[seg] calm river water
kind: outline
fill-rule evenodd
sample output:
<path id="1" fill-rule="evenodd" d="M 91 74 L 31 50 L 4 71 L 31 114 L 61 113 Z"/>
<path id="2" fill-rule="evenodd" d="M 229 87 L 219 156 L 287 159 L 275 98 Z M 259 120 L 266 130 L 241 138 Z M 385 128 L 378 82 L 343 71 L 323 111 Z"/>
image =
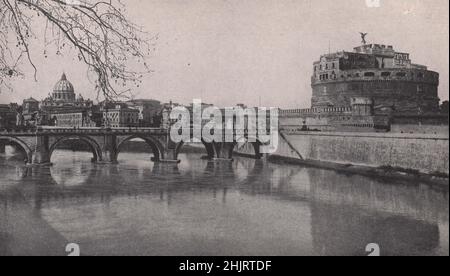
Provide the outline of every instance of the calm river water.
<path id="1" fill-rule="evenodd" d="M 212 163 L 200 159 L 201 154 L 185 154 L 181 156 L 182 162 L 177 166 L 152 164 L 149 153 L 120 153 L 118 165 L 99 165 L 90 163 L 91 153 L 57 150 L 52 157 L 53 167 L 30 168 L 24 166 L 20 157 L 13 156 L 7 147 L 7 154 L 0 154 L 0 255 L 65 255 L 66 243 L 77 243 L 83 255 L 347 255 L 367 255 L 365 248 L 368 243 L 378 243 L 382 255 L 449 255 L 449 209 L 448 188 L 438 189 L 424 184 L 386 183 L 375 179 L 354 175 L 348 175 L 326 170 L 296 166 L 275 164 L 238 157 L 233 163 Z"/>

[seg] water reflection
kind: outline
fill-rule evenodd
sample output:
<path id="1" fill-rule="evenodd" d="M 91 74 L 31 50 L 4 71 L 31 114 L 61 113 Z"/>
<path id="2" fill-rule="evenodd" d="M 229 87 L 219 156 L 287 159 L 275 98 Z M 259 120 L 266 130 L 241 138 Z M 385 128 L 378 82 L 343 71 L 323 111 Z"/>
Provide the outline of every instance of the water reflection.
<path id="1" fill-rule="evenodd" d="M 232 163 L 201 161 L 199 154 L 182 155 L 182 163 L 178 165 L 152 164 L 146 154 L 123 154 L 120 165 L 94 165 L 81 153 L 60 152 L 53 167 L 32 168 L 0 158 L 0 169 L 4 177 L 0 185 L 0 255 L 5 255 L 42 253 L 46 255 L 60 253 L 61 244 L 68 241 L 79 243 L 86 255 L 364 255 L 365 245 L 374 242 L 380 244 L 384 255 L 448 255 L 448 189 L 437 190 L 425 185 L 406 185 L 399 183 L 383 183 L 366 177 L 344 175 L 332 171 L 266 163 L 260 160 L 238 159 Z M 43 237 L 51 241 L 45 245 L 35 242 Z"/>

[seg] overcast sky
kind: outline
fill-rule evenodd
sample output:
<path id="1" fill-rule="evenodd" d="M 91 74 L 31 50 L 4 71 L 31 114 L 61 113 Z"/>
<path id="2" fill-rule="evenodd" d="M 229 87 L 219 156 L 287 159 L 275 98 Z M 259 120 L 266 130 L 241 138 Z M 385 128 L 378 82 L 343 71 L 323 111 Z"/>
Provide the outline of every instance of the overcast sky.
<path id="1" fill-rule="evenodd" d="M 159 35 L 157 45 L 149 61 L 154 72 L 144 78 L 144 84 L 135 93 L 140 98 L 152 98 L 164 101 L 173 101 L 188 104 L 195 98 L 201 98 L 206 102 L 224 106 L 240 103 L 255 105 L 273 106 L 286 108 L 309 107 L 311 95 L 310 78 L 312 71 L 312 63 L 331 48 L 332 51 L 351 50 L 361 42 L 359 31 L 368 32 L 367 42 L 393 45 L 397 51 L 411 53 L 412 62 L 426 65 L 432 70 L 439 72 L 441 81 L 439 96 L 444 100 L 449 98 L 449 43 L 449 0 L 381 0 L 380 8 L 368 8 L 365 0 L 187 0 L 122 0 L 127 6 L 127 12 L 136 23 L 143 25 L 148 32 Z M 78 93 L 87 98 L 95 98 L 93 84 L 86 80 L 86 68 L 69 52 L 62 57 L 50 56 L 46 59 L 42 55 L 43 50 L 36 46 L 32 54 L 38 67 L 38 82 L 34 81 L 32 74 L 13 83 L 14 91 L 0 93 L 0 103 L 21 102 L 23 98 L 31 96 L 40 100 L 50 93 L 54 85 L 64 70 Z"/>

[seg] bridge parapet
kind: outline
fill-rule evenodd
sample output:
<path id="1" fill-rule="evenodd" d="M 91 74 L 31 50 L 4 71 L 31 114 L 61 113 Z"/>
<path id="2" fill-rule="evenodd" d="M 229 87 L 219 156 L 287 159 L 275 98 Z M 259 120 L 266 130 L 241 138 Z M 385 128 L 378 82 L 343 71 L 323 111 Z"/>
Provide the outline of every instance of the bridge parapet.
<path id="1" fill-rule="evenodd" d="M 20 129 L 6 129 L 0 130 L 0 135 L 35 135 L 36 133 L 36 129 L 32 128 L 24 128 Z"/>
<path id="2" fill-rule="evenodd" d="M 66 127 L 68 128 L 54 127 L 38 127 L 36 131 L 39 134 L 82 134 L 93 135 L 116 134 L 150 134 L 161 135 L 168 134 L 170 130 L 159 128 L 74 128 Z"/>

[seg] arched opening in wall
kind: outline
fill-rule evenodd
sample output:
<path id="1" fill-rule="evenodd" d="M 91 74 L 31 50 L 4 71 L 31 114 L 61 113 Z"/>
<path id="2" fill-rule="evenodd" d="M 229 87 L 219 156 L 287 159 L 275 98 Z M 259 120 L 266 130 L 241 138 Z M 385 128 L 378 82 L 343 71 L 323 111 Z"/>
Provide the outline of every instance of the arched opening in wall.
<path id="1" fill-rule="evenodd" d="M 69 137 L 64 137 L 57 140 L 52 144 L 49 145 L 49 155 L 50 161 L 54 164 L 73 164 L 79 162 L 93 162 L 100 161 L 102 158 L 101 149 L 97 142 L 89 137 L 79 136 L 67 136 Z"/>
<path id="2" fill-rule="evenodd" d="M 161 151 L 162 147 L 156 139 L 136 136 L 132 136 L 120 142 L 117 146 L 117 152 L 116 158 L 118 163 L 121 164 L 149 167 L 153 161 L 159 161 L 161 158 Z"/>
<path id="3" fill-rule="evenodd" d="M 6 138 L 0 137 L 0 146 L 2 150 L 0 152 L 0 163 L 5 162 L 31 163 L 32 159 L 32 153 L 29 147 L 22 141 L 18 139 L 12 138 Z"/>
<path id="4" fill-rule="evenodd" d="M 364 77 L 375 77 L 375 73 L 373 72 L 366 72 L 364 75 Z"/>

